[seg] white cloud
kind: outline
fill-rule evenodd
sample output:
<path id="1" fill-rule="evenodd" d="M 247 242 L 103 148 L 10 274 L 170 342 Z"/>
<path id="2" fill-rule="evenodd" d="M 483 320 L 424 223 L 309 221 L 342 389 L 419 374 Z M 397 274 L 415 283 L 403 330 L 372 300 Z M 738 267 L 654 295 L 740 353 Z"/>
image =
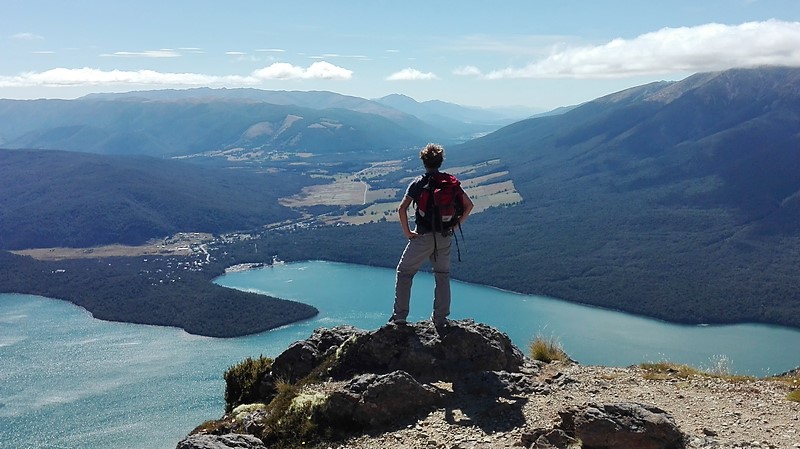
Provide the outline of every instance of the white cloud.
<path id="1" fill-rule="evenodd" d="M 11 39 L 20 40 L 44 40 L 44 37 L 42 36 L 31 33 L 26 32 L 24 33 L 18 33 L 11 36 Z"/>
<path id="2" fill-rule="evenodd" d="M 453 75 L 464 76 L 482 76 L 481 71 L 477 67 L 473 66 L 462 66 L 464 67 L 459 67 L 453 70 Z"/>
<path id="3" fill-rule="evenodd" d="M 247 54 L 247 53 L 239 51 L 229 51 L 225 52 L 226 55 L 237 56 L 242 56 Z"/>
<path id="4" fill-rule="evenodd" d="M 271 48 L 268 48 L 264 49 L 257 49 L 254 51 L 259 52 L 284 52 L 287 50 L 281 49 Z"/>
<path id="5" fill-rule="evenodd" d="M 168 73 L 149 70 L 127 71 L 115 70 L 107 71 L 91 68 L 72 69 L 58 68 L 40 72 L 28 72 L 13 76 L 0 76 L 0 87 L 70 86 L 125 85 L 209 86 L 254 86 L 268 80 L 313 79 L 347 80 L 353 76 L 351 71 L 320 60 L 312 64 L 307 69 L 286 63 L 276 63 L 253 72 L 247 76 L 236 75 L 220 76 L 191 73 Z"/>
<path id="6" fill-rule="evenodd" d="M 171 49 L 163 49 L 159 50 L 152 50 L 136 52 L 124 51 L 117 51 L 119 52 L 101 54 L 100 57 L 126 57 L 130 58 L 133 57 L 156 58 L 167 58 L 180 57 L 181 54 Z"/>
<path id="7" fill-rule="evenodd" d="M 550 55 L 521 68 L 512 67 L 484 73 L 470 66 L 455 70 L 457 74 L 478 76 L 489 79 L 520 78 L 607 78 L 687 72 L 712 71 L 738 67 L 751 67 L 765 65 L 779 65 L 800 66 L 800 22 L 770 21 L 750 22 L 735 26 L 711 23 L 694 27 L 666 28 L 630 39 L 615 39 L 602 45 L 554 49 Z"/>
<path id="8" fill-rule="evenodd" d="M 320 79 L 347 80 L 351 78 L 353 72 L 351 71 L 324 61 L 318 61 L 311 64 L 308 68 L 304 68 L 285 63 L 275 63 L 267 67 L 254 71 L 252 75 L 257 78 L 265 80 L 268 79 Z"/>
<path id="9" fill-rule="evenodd" d="M 162 73 L 150 70 L 130 71 L 122 71 L 118 70 L 106 71 L 89 68 L 73 69 L 58 68 L 40 72 L 30 72 L 11 77 L 6 76 L 0 77 L 0 87 L 58 86 L 100 85 L 149 84 L 188 85 L 200 85 L 216 81 L 217 77 L 186 73 Z"/>
<path id="10" fill-rule="evenodd" d="M 327 59 L 342 58 L 346 59 L 369 60 L 371 59 L 365 55 L 347 55 L 332 53 L 328 53 L 326 54 L 309 56 L 310 59 L 318 59 L 322 60 Z"/>
<path id="11" fill-rule="evenodd" d="M 392 74 L 387 77 L 386 80 L 391 81 L 406 81 L 429 80 L 435 80 L 439 79 L 435 74 L 431 72 L 425 73 L 415 69 L 411 68 L 407 68 Z"/>
<path id="12" fill-rule="evenodd" d="M 344 80 L 352 78 L 352 71 L 345 69 L 323 61 L 313 63 L 306 71 L 305 76 L 306 78 L 327 79 L 335 79 Z"/>

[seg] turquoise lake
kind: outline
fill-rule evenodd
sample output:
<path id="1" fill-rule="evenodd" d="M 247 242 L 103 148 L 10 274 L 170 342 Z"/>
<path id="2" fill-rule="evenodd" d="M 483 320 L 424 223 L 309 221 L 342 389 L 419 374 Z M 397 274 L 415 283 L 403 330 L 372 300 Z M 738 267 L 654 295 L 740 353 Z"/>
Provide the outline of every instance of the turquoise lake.
<path id="1" fill-rule="evenodd" d="M 321 313 L 315 318 L 261 334 L 233 339 L 219 339 L 190 335 L 178 329 L 107 322 L 93 319 L 89 313 L 67 302 L 25 295 L 0 294 L 0 449 L 172 449 L 194 426 L 223 414 L 224 370 L 248 356 L 275 356 L 293 342 L 307 337 L 315 328 L 347 324 L 370 330 L 384 325 L 392 309 L 394 270 L 326 262 L 313 261 L 227 274 L 215 281 L 221 285 L 301 301 L 316 306 Z M 452 320 L 469 318 L 490 324 L 507 333 L 522 350 L 538 334 L 558 339 L 570 356 L 582 363 L 625 366 L 642 362 L 667 360 L 712 369 L 724 359 L 731 372 L 761 376 L 783 372 L 800 365 L 800 331 L 776 326 L 749 324 L 722 326 L 682 326 L 547 298 L 516 294 L 482 286 L 453 282 Z M 428 273 L 420 273 L 414 281 L 410 320 L 427 319 L 431 310 L 433 281 Z"/>

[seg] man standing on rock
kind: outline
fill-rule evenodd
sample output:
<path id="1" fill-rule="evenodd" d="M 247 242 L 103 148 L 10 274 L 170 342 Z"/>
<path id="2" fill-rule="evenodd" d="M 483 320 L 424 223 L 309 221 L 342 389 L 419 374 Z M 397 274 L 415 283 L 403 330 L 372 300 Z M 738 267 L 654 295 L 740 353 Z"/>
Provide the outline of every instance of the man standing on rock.
<path id="1" fill-rule="evenodd" d="M 419 154 L 427 173 L 417 177 L 408 187 L 398 210 L 401 227 L 408 242 L 397 266 L 394 307 L 390 322 L 401 325 L 406 323 L 409 309 L 412 282 L 414 276 L 426 259 L 430 261 L 433 269 L 435 283 L 432 319 L 435 326 L 445 326 L 450 312 L 451 294 L 449 281 L 451 244 L 454 229 L 466 220 L 475 205 L 460 186 L 459 181 L 452 175 L 438 171 L 444 159 L 444 148 L 437 144 L 428 144 Z M 415 229 L 411 231 L 408 218 L 408 209 L 413 201 L 415 208 Z"/>

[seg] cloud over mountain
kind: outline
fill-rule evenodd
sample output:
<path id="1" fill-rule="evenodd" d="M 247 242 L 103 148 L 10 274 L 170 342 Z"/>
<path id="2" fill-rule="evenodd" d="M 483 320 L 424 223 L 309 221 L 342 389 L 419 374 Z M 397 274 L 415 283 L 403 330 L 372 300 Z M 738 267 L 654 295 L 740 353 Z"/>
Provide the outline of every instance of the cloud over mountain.
<path id="1" fill-rule="evenodd" d="M 680 72 L 713 71 L 737 67 L 752 67 L 766 65 L 800 66 L 800 22 L 770 21 L 749 22 L 738 25 L 712 23 L 691 27 L 665 28 L 630 39 L 617 38 L 601 45 L 554 48 L 549 56 L 522 67 L 509 67 L 485 72 L 474 66 L 468 66 L 457 69 L 454 74 L 466 76 L 476 76 L 487 79 L 532 78 L 608 78 Z"/>
<path id="2" fill-rule="evenodd" d="M 400 71 L 394 73 L 388 76 L 385 80 L 392 81 L 406 81 L 429 80 L 435 80 L 440 78 L 432 72 L 422 72 L 416 69 L 411 68 L 407 68 Z"/>
<path id="3" fill-rule="evenodd" d="M 324 61 L 318 61 L 305 68 L 286 63 L 276 63 L 254 71 L 248 75 L 228 75 L 222 76 L 193 73 L 176 73 L 147 70 L 126 71 L 122 70 L 103 70 L 86 67 L 78 69 L 57 68 L 41 72 L 28 72 L 13 76 L 0 76 L 0 87 L 61 86 L 96 85 L 167 85 L 190 86 L 250 86 L 257 85 L 266 80 L 312 79 L 345 80 L 352 78 L 352 71 Z"/>

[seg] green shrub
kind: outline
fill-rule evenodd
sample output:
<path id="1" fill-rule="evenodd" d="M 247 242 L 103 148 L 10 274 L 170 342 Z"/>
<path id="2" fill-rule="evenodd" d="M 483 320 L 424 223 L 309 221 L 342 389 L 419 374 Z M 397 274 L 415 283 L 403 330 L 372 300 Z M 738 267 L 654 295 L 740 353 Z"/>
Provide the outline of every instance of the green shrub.
<path id="1" fill-rule="evenodd" d="M 691 377 L 699 376 L 723 379 L 732 382 L 738 382 L 754 380 L 753 376 L 747 376 L 730 374 L 730 363 L 726 356 L 717 356 L 712 359 L 713 366 L 709 370 L 705 371 L 688 365 L 675 363 L 666 361 L 642 363 L 638 366 L 645 371 L 644 378 L 653 380 L 680 379 L 687 379 Z"/>
<path id="2" fill-rule="evenodd" d="M 644 377 L 647 379 L 660 380 L 672 378 L 678 378 L 685 379 L 702 373 L 698 370 L 688 365 L 684 365 L 671 362 L 661 361 L 663 362 L 650 362 L 642 363 L 638 366 L 645 371 Z"/>
<path id="3" fill-rule="evenodd" d="M 570 361 L 569 357 L 563 349 L 562 346 L 555 337 L 544 337 L 540 335 L 535 338 L 530 344 L 529 348 L 531 358 L 547 363 L 555 361 L 561 361 L 563 362 Z"/>
<path id="4" fill-rule="evenodd" d="M 787 395 L 787 399 L 791 401 L 798 402 L 800 402 L 800 390 L 794 390 Z"/>
<path id="5" fill-rule="evenodd" d="M 264 377 L 270 373 L 273 360 L 262 355 L 255 359 L 249 357 L 243 361 L 230 367 L 224 374 L 224 378 L 226 383 L 225 398 L 226 406 L 226 412 L 230 412 L 235 407 L 242 404 L 247 404 L 262 401 L 261 395 L 259 391 L 259 386 Z"/>

